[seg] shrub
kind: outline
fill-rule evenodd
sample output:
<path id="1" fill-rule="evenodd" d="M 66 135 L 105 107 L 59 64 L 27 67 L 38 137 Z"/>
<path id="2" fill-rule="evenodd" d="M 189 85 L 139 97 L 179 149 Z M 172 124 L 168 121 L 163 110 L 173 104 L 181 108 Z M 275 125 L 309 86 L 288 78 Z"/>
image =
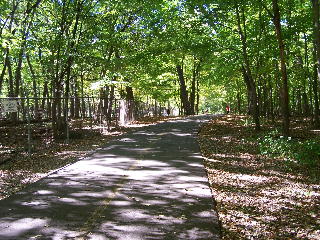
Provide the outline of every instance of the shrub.
<path id="1" fill-rule="evenodd" d="M 261 154 L 270 156 L 275 157 L 280 157 L 286 160 L 306 165 L 313 167 L 318 166 L 320 162 L 320 138 L 318 138 L 307 140 L 294 140 L 291 138 L 286 138 L 280 135 L 279 135 L 278 131 L 274 131 L 269 134 L 259 138 L 259 148 Z"/>

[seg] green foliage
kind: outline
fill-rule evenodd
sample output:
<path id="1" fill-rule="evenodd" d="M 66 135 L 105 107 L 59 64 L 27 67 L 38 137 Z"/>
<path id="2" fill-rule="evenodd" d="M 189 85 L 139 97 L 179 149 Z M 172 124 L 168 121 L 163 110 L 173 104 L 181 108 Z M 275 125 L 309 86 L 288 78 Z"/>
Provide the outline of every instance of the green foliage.
<path id="1" fill-rule="evenodd" d="M 209 88 L 205 88 L 203 91 L 203 95 L 201 98 L 200 112 L 220 113 L 224 113 L 225 109 L 226 101 L 226 92 L 223 86 L 213 85 Z"/>
<path id="2" fill-rule="evenodd" d="M 286 138 L 280 135 L 279 135 L 278 131 L 274 131 L 269 134 L 264 136 L 259 139 L 259 146 L 261 154 L 270 156 L 283 158 L 288 161 L 295 162 L 299 164 L 306 165 L 311 167 L 315 167 L 319 166 L 320 162 L 320 138 L 318 138 L 307 140 L 298 140 L 290 138 L 291 137 Z"/>
<path id="3" fill-rule="evenodd" d="M 21 67 L 22 77 L 31 95 L 35 95 L 32 79 L 36 78 L 38 95 L 42 96 L 45 83 L 51 87 L 48 96 L 53 96 L 55 86 L 61 86 L 58 92 L 65 92 L 68 81 L 72 86 L 71 91 L 86 95 L 91 93 L 90 84 L 103 80 L 104 87 L 110 85 L 110 81 L 129 82 L 135 93 L 162 102 L 179 100 L 179 83 L 176 68 L 177 63 L 182 65 L 188 93 L 190 99 L 191 88 L 195 67 L 199 63 L 197 75 L 197 91 L 200 95 L 199 111 L 223 112 L 226 104 L 230 104 L 232 112 L 247 113 L 247 87 L 244 81 L 241 67 L 243 63 L 241 41 L 237 27 L 236 10 L 238 4 L 243 19 L 242 23 L 247 40 L 247 49 L 253 77 L 256 83 L 261 109 L 261 115 L 279 108 L 278 94 L 280 74 L 279 69 L 277 43 L 272 22 L 267 11 L 273 9 L 270 0 L 251 1 L 165 0 L 142 1 L 138 0 L 117 1 L 105 0 L 82 1 L 64 0 L 43 1 L 26 16 L 26 10 L 34 1 L 19 1 L 7 0 L 0 3 L 0 76 L 0 93 L 5 96 L 9 95 L 9 82 L 22 82 L 19 79 L 15 81 Z M 290 75 L 289 84 L 292 109 L 299 109 L 302 101 L 310 110 L 312 98 L 311 84 L 313 67 L 313 38 L 311 1 L 279 1 L 281 8 L 283 34 L 288 50 L 288 71 Z M 30 55 L 31 64 L 35 72 L 34 76 L 30 73 L 25 55 Z M 11 74 L 5 64 L 5 56 L 9 55 Z M 13 86 L 17 96 L 21 96 L 20 86 Z M 271 102 L 274 109 L 270 110 Z M 305 96 L 302 100 L 298 96 Z"/>

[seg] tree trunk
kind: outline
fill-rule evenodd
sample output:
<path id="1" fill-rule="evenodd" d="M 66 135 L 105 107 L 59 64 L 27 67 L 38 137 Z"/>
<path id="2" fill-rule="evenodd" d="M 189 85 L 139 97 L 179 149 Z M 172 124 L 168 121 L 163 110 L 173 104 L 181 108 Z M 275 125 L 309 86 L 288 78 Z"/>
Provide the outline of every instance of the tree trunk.
<path id="1" fill-rule="evenodd" d="M 58 49 L 56 56 L 57 62 L 55 67 L 55 71 L 51 87 L 53 99 L 51 111 L 52 119 L 53 136 L 56 140 L 60 135 L 61 123 L 61 95 L 62 88 L 61 84 L 61 80 L 59 72 L 59 65 L 58 65 L 60 58 L 60 52 L 61 50 L 59 46 Z"/>
<path id="2" fill-rule="evenodd" d="M 13 97 L 14 94 L 13 89 L 13 78 L 11 64 L 9 56 L 9 48 L 7 45 L 6 50 L 6 55 L 3 69 L 2 70 L 0 78 L 0 93 L 1 93 L 3 81 L 6 70 L 6 68 L 8 68 L 9 82 L 9 96 L 12 97 Z M 15 14 L 17 9 L 20 2 L 21 1 L 14 2 L 16 1 L 13 1 L 12 10 L 10 13 L 10 16 L 7 18 L 11 20 L 10 21 L 8 27 L 8 31 L 11 32 L 12 32 L 12 28 L 15 18 Z M 1 29 L 1 36 L 2 34 L 2 30 L 4 29 Z M 5 23 L 3 26 L 4 26 L 3 28 L 5 27 Z M 11 116 L 13 115 L 12 113 Z M 9 68 L 10 66 L 10 70 Z"/>
<path id="3" fill-rule="evenodd" d="M 272 83 L 270 78 L 268 78 L 269 94 L 269 95 L 270 111 L 269 109 L 270 113 L 269 114 L 271 117 L 272 122 L 274 122 L 275 118 L 274 120 L 274 107 L 273 94 L 274 96 L 273 92 Z"/>
<path id="4" fill-rule="evenodd" d="M 80 108 L 81 110 L 80 104 L 81 106 L 79 95 L 79 85 L 77 79 L 78 78 L 75 78 L 74 87 L 74 98 L 75 104 L 74 102 L 75 106 L 74 105 L 75 109 L 75 118 L 78 119 L 80 118 Z"/>
<path id="5" fill-rule="evenodd" d="M 269 103 L 268 100 L 268 94 L 269 90 L 267 84 L 267 80 L 264 76 L 263 81 L 263 104 L 262 108 L 263 116 L 267 116 L 267 111 Z"/>
<path id="6" fill-rule="evenodd" d="M 39 103 L 38 94 L 37 83 L 35 73 L 32 66 L 29 55 L 26 56 L 30 72 L 31 72 L 33 88 L 33 93 L 35 100 L 34 98 L 35 104 L 34 111 L 35 115 L 35 119 L 38 120 L 40 119 L 39 112 Z"/>
<path id="7" fill-rule="evenodd" d="M 103 113 L 106 117 L 107 116 L 108 110 L 109 100 L 109 96 L 110 88 L 109 86 L 105 86 L 104 90 L 103 99 L 104 103 L 103 104 L 104 108 L 103 106 Z"/>
<path id="8" fill-rule="evenodd" d="M 194 115 L 196 111 L 195 110 L 196 91 L 196 84 L 199 82 L 197 81 L 198 77 L 200 68 L 200 62 L 196 63 L 196 58 L 194 58 L 193 74 L 192 77 L 191 90 L 189 99 L 191 111 L 191 114 Z"/>
<path id="9" fill-rule="evenodd" d="M 302 96 L 301 98 L 302 94 L 301 89 L 298 89 L 296 93 L 296 115 L 300 116 L 303 115 L 302 112 L 303 114 L 302 109 L 303 109 L 302 106 Z"/>
<path id="10" fill-rule="evenodd" d="M 14 82 L 12 70 L 11 63 L 10 59 L 8 59 L 8 63 L 7 68 L 8 68 L 9 84 L 9 91 L 8 95 L 10 98 L 14 98 L 15 97 L 14 88 Z M 10 118 L 13 123 L 16 123 L 18 119 L 17 118 L 18 116 L 16 112 L 12 112 L 14 113 L 10 113 Z"/>
<path id="11" fill-rule="evenodd" d="M 107 121 L 108 127 L 109 128 L 111 127 L 112 117 L 112 107 L 114 100 L 114 93 L 115 89 L 113 84 L 110 89 L 110 91 L 108 103 Z M 113 79 L 115 80 L 115 76 Z"/>
<path id="12" fill-rule="evenodd" d="M 199 114 L 199 110 L 200 96 L 199 82 L 199 78 L 197 78 L 196 89 L 196 112 L 197 116 Z"/>
<path id="13" fill-rule="evenodd" d="M 280 55 L 282 86 L 280 90 L 281 103 L 281 107 L 283 122 L 283 136 L 288 137 L 290 133 L 290 121 L 289 114 L 290 116 L 289 103 L 288 82 L 287 73 L 286 62 L 285 47 L 282 35 L 281 23 L 280 12 L 278 4 L 278 0 L 272 0 L 273 12 L 274 16 L 273 17 L 273 22 L 275 26 L 275 31 L 278 43 L 279 51 Z"/>
<path id="14" fill-rule="evenodd" d="M 76 95 L 75 90 L 75 88 L 74 83 L 70 83 L 71 93 L 69 98 L 70 100 L 70 116 L 72 120 L 75 116 L 75 93 Z"/>
<path id="15" fill-rule="evenodd" d="M 84 92 L 84 77 L 82 73 L 81 76 L 81 117 L 84 118 L 86 117 L 86 109 L 85 105 Z"/>
<path id="16" fill-rule="evenodd" d="M 130 122 L 134 121 L 134 95 L 132 87 L 128 86 L 126 86 L 126 103 L 128 111 L 127 112 L 127 121 Z"/>
<path id="17" fill-rule="evenodd" d="M 314 79 L 313 83 L 314 101 L 314 122 L 316 126 L 316 127 L 320 127 L 320 123 L 319 116 L 320 112 L 319 109 L 318 88 L 318 81 L 320 81 L 320 31 L 319 10 L 319 0 L 312 0 L 313 19 L 314 29 L 314 40 L 316 60 L 316 76 Z"/>
<path id="18" fill-rule="evenodd" d="M 182 65 L 177 65 L 176 67 L 179 79 L 180 89 L 180 96 L 182 107 L 184 111 L 185 115 L 192 115 L 192 112 L 190 103 L 188 99 L 188 93 L 186 87 L 183 70 L 181 66 Z"/>
<path id="19" fill-rule="evenodd" d="M 242 71 L 243 73 L 244 80 L 247 86 L 248 94 L 248 99 L 250 111 L 253 117 L 255 124 L 255 130 L 260 130 L 259 108 L 256 90 L 256 85 L 252 75 L 251 70 L 248 53 L 247 52 L 247 47 L 246 30 L 244 13 L 243 12 L 243 17 L 241 18 L 240 18 L 239 7 L 237 4 L 236 9 L 237 25 L 240 38 L 242 45 L 242 52 L 244 63 Z M 242 18 L 243 26 L 244 29 L 242 29 L 241 24 L 241 20 Z"/>
<path id="20" fill-rule="evenodd" d="M 237 109 L 238 111 L 237 110 L 238 114 L 241 114 L 241 98 L 239 90 L 238 91 L 236 97 L 237 95 Z"/>
<path id="21" fill-rule="evenodd" d="M 305 116 L 310 116 L 312 110 L 310 103 L 310 99 L 308 99 L 308 94 L 307 89 L 308 83 L 309 85 L 311 80 L 312 82 L 312 78 L 310 73 L 309 68 L 308 43 L 307 38 L 305 32 L 304 35 L 304 65 L 305 63 L 304 72 L 304 87 L 303 85 L 304 91 L 304 97 L 303 95 L 304 103 L 304 107 L 306 111 L 304 112 Z"/>
<path id="22" fill-rule="evenodd" d="M 44 82 L 43 93 L 43 100 L 42 98 L 41 108 L 42 112 L 44 112 L 46 103 L 47 101 L 47 107 L 46 111 L 47 113 L 47 117 L 50 117 L 51 115 L 51 109 L 48 107 L 50 106 L 49 103 L 50 102 L 49 99 L 49 95 L 48 82 L 46 81 Z"/>
<path id="23" fill-rule="evenodd" d="M 0 93 L 1 95 L 3 83 L 5 74 L 9 59 L 9 50 L 10 49 L 6 48 L 6 53 L 4 61 L 3 68 L 1 72 L 0 79 Z"/>

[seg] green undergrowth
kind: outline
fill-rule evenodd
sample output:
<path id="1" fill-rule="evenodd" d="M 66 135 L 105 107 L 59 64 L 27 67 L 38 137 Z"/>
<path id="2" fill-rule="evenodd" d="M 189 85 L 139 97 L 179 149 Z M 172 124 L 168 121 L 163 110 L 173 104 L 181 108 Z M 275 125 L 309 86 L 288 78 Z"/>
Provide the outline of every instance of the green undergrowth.
<path id="1" fill-rule="evenodd" d="M 320 168 L 320 137 L 317 137 L 309 139 L 302 139 L 289 137 L 287 138 L 281 135 L 278 130 L 274 130 L 258 138 L 259 145 L 259 149 L 261 154 L 277 158 L 281 158 L 285 160 L 289 163 L 292 163 L 300 165 L 311 168 Z"/>

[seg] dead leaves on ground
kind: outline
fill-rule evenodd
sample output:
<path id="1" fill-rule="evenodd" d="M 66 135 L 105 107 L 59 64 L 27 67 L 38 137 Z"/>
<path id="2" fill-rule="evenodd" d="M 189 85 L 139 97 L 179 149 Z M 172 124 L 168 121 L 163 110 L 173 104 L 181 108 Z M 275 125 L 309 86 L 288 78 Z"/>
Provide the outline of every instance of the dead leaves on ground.
<path id="1" fill-rule="evenodd" d="M 84 156 L 93 150 L 104 144 L 113 137 L 119 135 L 127 130 L 123 128 L 112 128 L 112 132 L 104 132 L 100 125 L 87 126 L 81 129 L 70 128 L 71 138 L 69 144 L 66 144 L 64 139 L 57 141 L 52 140 L 52 133 L 50 127 L 44 123 L 32 124 L 32 154 L 29 158 L 27 151 L 27 129 L 25 125 L 11 126 L 4 126 L 0 128 L 0 199 L 7 197 L 20 190 L 27 185 L 39 180 L 50 172 L 69 164 Z"/>
<path id="2" fill-rule="evenodd" d="M 15 126 L 0 126 L 0 200 L 20 190 L 27 185 L 36 181 L 42 178 L 52 171 L 67 165 L 75 161 L 101 146 L 105 144 L 111 139 L 128 131 L 133 127 L 153 124 L 170 119 L 165 117 L 149 117 L 136 120 L 133 126 L 124 127 L 114 126 L 108 131 L 106 126 L 88 121 L 83 121 L 80 119 L 71 121 L 70 128 L 70 141 L 67 145 L 64 138 L 58 141 L 54 141 L 52 137 L 52 132 L 50 124 L 45 122 L 39 123 L 35 123 L 31 126 L 32 130 L 32 155 L 30 158 L 27 152 L 28 148 L 27 139 L 27 126 L 23 124 Z"/>
<path id="3" fill-rule="evenodd" d="M 281 159 L 273 159 L 260 155 L 256 138 L 251 126 L 245 126 L 246 118 L 241 116 L 233 116 L 229 115 L 214 120 L 203 126 L 199 134 L 199 141 L 203 155 L 206 157 L 205 164 L 213 194 L 218 204 L 218 211 L 223 227 L 224 239 L 308 239 L 313 240 L 320 239 L 320 180 L 310 179 L 305 168 L 292 172 Z M 298 121 L 296 127 L 299 136 L 310 137 L 309 130 L 303 129 Z"/>

